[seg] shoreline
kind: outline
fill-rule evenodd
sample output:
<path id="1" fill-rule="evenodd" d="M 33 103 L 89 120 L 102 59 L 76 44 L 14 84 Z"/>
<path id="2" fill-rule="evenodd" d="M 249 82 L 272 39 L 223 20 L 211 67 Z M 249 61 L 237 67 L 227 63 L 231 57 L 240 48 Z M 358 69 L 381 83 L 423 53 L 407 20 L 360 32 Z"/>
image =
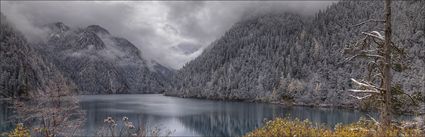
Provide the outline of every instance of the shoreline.
<path id="1" fill-rule="evenodd" d="M 283 102 L 276 101 L 272 102 L 257 100 L 252 100 L 232 99 L 221 99 L 202 97 L 195 97 L 181 96 L 166 94 L 164 93 L 161 95 L 166 96 L 182 98 L 201 99 L 219 101 L 223 101 L 240 102 L 259 103 L 273 104 L 277 105 L 281 105 L 286 107 L 297 106 L 303 107 L 320 108 L 329 108 L 344 109 L 357 111 L 364 112 L 368 112 L 379 113 L 379 110 L 363 110 L 361 109 L 357 106 L 353 104 L 344 104 L 340 105 L 328 104 L 319 104 L 313 103 L 309 104 L 302 102 L 294 103 L 296 102 L 291 102 L 290 104 Z M 416 114 L 409 112 L 404 112 L 400 114 L 394 114 L 394 116 L 420 116 L 425 115 L 425 112 L 420 112 L 417 114 Z"/>

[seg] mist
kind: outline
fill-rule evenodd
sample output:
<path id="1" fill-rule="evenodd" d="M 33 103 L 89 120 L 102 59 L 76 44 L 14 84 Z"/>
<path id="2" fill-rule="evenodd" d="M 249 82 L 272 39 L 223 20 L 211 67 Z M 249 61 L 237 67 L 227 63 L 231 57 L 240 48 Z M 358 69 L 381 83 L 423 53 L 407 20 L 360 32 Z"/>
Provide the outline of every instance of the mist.
<path id="1" fill-rule="evenodd" d="M 154 60 L 166 66 L 176 69 L 181 68 L 184 64 L 200 55 L 205 48 L 213 41 L 223 35 L 225 31 L 232 27 L 233 24 L 245 18 L 261 14 L 273 12 L 277 13 L 282 12 L 292 12 L 307 16 L 311 16 L 320 10 L 324 9 L 335 1 L 175 1 L 171 2 L 161 1 L 132 1 L 128 2 L 122 1 L 115 2 L 101 1 L 1 1 L 1 11 L 16 28 L 23 33 L 28 40 L 33 41 L 42 40 L 44 31 L 40 27 L 44 25 L 55 22 L 62 22 L 73 28 L 82 28 L 94 24 L 99 25 L 107 29 L 113 35 L 125 38 L 130 41 L 140 49 L 144 57 L 148 60 Z"/>

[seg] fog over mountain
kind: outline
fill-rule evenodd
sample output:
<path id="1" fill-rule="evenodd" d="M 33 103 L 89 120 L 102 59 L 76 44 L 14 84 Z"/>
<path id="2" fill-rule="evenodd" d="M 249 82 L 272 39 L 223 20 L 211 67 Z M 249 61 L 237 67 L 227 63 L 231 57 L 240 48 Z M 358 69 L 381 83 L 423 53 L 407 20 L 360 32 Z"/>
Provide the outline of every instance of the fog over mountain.
<path id="1" fill-rule="evenodd" d="M 425 136 L 425 0 L 340 0 L 316 1 L 294 0 L 284 1 L 266 0 L 218 1 L 204 0 L 150 1 L 102 0 L 98 1 L 0 0 L 0 136 L 219 136 L 405 136 Z"/>
<path id="2" fill-rule="evenodd" d="M 309 16 L 333 3 L 332 1 L 303 1 L 299 2 L 291 1 L 285 1 L 281 2 L 273 1 L 261 2 L 215 1 L 169 2 L 137 1 L 125 2 L 121 1 L 117 2 L 79 1 L 27 1 L 23 2 L 19 1 L 1 1 L 1 11 L 12 23 L 20 31 L 31 41 L 43 40 L 45 32 L 45 30 L 41 29 L 43 25 L 56 22 L 64 22 L 69 26 L 73 28 L 83 28 L 89 25 L 96 24 L 106 28 L 113 35 L 124 37 L 130 41 L 142 51 L 145 59 L 157 61 L 159 63 L 175 69 L 181 68 L 187 62 L 195 58 L 214 40 L 223 35 L 225 31 L 232 27 L 234 23 L 247 17 L 265 13 L 287 11 L 296 12 L 300 14 Z"/>

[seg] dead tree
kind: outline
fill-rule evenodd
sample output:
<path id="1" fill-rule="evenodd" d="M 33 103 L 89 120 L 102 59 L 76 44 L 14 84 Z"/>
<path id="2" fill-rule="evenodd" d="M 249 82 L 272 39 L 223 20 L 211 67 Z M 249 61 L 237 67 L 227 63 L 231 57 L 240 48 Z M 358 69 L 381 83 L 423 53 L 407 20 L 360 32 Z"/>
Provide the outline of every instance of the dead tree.
<path id="1" fill-rule="evenodd" d="M 19 120 L 23 123 L 28 123 L 28 125 L 34 129 L 34 136 L 43 136 L 47 137 L 52 136 L 73 136 L 77 135 L 83 125 L 85 118 L 83 117 L 84 113 L 80 110 L 76 96 L 72 93 L 73 92 L 72 86 L 65 84 L 65 79 L 61 76 L 57 76 L 59 77 L 54 77 L 46 82 L 46 87 L 42 89 L 31 90 L 30 100 L 25 101 L 15 100 L 16 111 L 18 115 Z"/>
<path id="2" fill-rule="evenodd" d="M 391 0 L 385 0 L 385 20 L 384 31 L 385 35 L 384 39 L 383 52 L 384 61 L 382 65 L 383 67 L 383 73 L 382 71 L 383 77 L 383 84 L 382 84 L 384 91 L 384 106 L 383 110 L 381 114 L 382 123 L 384 128 L 389 127 L 391 123 L 392 116 L 391 103 L 392 96 L 391 91 L 391 83 L 392 79 L 391 70 L 391 63 L 392 65 L 391 58 L 391 47 L 395 47 L 395 45 L 392 45 L 391 38 L 392 34 L 391 23 Z"/>
<path id="3" fill-rule="evenodd" d="M 392 35 L 391 20 L 391 0 L 384 0 L 384 20 L 380 20 L 372 19 L 365 21 L 353 26 L 353 27 L 363 25 L 369 22 L 373 22 L 384 23 L 384 36 L 382 36 L 380 31 L 361 32 L 365 36 L 355 43 L 354 46 L 344 49 L 344 52 L 353 55 L 345 60 L 348 61 L 358 58 L 362 58 L 368 61 L 367 66 L 368 71 L 365 79 L 359 80 L 351 79 L 354 83 L 358 85 L 359 89 L 348 90 L 357 94 L 355 95 L 350 95 L 361 100 L 373 96 L 378 97 L 377 99 L 382 104 L 380 112 L 380 124 L 383 129 L 386 129 L 390 126 L 392 118 L 392 100 L 393 96 L 391 92 L 392 84 L 391 85 L 392 78 L 391 69 L 397 70 L 398 69 L 405 54 L 403 50 L 397 47 L 391 40 Z"/>

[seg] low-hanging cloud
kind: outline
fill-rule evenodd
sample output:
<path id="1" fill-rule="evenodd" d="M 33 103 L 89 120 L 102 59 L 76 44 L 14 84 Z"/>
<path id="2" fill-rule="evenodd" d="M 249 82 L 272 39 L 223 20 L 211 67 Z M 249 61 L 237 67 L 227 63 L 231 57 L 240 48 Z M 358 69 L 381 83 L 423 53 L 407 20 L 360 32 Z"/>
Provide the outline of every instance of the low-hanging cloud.
<path id="1" fill-rule="evenodd" d="M 155 60 L 160 63 L 176 69 L 180 68 L 187 62 L 198 56 L 202 51 L 206 47 L 214 40 L 218 38 L 235 23 L 240 20 L 250 16 L 272 12 L 295 12 L 307 16 L 312 15 L 316 12 L 329 6 L 334 1 L 184 1 L 131 1 L 127 2 L 121 1 L 115 2 L 101 1 L 103 2 L 88 1 L 1 1 L 1 12 L 30 40 L 38 39 L 43 30 L 39 29 L 42 25 L 55 22 L 62 22 L 71 27 L 85 27 L 89 25 L 96 24 L 108 29 L 112 35 L 123 37 L 127 39 L 137 46 L 142 52 L 145 58 Z M 181 51 L 180 50 L 190 49 L 191 51 Z"/>

